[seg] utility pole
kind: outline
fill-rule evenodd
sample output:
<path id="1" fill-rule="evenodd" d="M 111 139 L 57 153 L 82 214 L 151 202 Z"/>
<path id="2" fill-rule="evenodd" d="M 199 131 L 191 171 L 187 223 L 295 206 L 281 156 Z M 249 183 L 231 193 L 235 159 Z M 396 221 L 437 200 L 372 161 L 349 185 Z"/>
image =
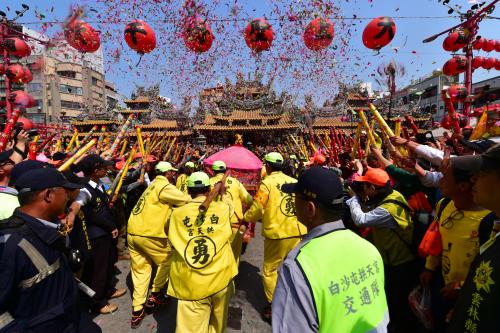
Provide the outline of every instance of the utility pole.
<path id="1" fill-rule="evenodd" d="M 440 36 L 458 29 L 463 29 L 467 34 L 467 43 L 464 48 L 467 64 L 465 73 L 464 82 L 469 97 L 472 95 L 472 76 L 473 70 L 472 66 L 473 54 L 473 44 L 479 31 L 479 23 L 487 16 L 492 13 L 495 8 L 495 4 L 500 0 L 495 0 L 485 6 L 478 6 L 474 5 L 466 14 L 459 13 L 463 22 L 457 25 L 423 40 L 423 43 L 431 42 Z M 464 108 L 463 114 L 469 119 L 471 112 L 471 98 L 468 98 L 463 102 Z M 450 12 L 454 12 L 452 8 Z"/>

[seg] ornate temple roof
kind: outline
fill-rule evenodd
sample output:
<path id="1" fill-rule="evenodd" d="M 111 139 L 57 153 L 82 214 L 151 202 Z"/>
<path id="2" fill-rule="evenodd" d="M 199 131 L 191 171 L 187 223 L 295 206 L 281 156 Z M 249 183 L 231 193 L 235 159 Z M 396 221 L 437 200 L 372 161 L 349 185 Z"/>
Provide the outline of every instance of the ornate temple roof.
<path id="1" fill-rule="evenodd" d="M 148 113 L 152 111 L 148 109 L 141 109 L 133 110 L 129 109 L 126 109 L 122 110 L 117 110 L 118 113 L 125 114 L 142 113 Z"/>
<path id="2" fill-rule="evenodd" d="M 126 104 L 137 103 L 148 103 L 150 102 L 150 98 L 147 96 L 139 96 L 134 99 L 128 99 L 124 101 Z"/>
<path id="3" fill-rule="evenodd" d="M 200 130 L 225 131 L 230 130 L 243 131 L 256 130 L 297 129 L 299 126 L 288 113 L 277 116 L 269 116 L 271 117 L 255 114 L 259 111 L 254 111 L 253 117 L 248 118 L 236 117 L 229 117 L 210 115 L 206 116 L 204 123 L 196 126 L 195 129 Z M 248 112 L 246 111 L 238 111 L 241 112 Z"/>
<path id="4" fill-rule="evenodd" d="M 313 122 L 312 127 L 315 128 L 320 127 L 324 127 L 331 128 L 329 127 L 344 128 L 349 128 L 356 127 L 358 122 L 342 121 L 341 117 L 316 117 Z"/>
<path id="5" fill-rule="evenodd" d="M 119 122 L 114 120 L 94 119 L 88 119 L 90 120 L 79 121 L 75 121 L 71 123 L 72 125 L 76 126 L 95 125 L 113 125 L 121 123 Z"/>
<path id="6" fill-rule="evenodd" d="M 175 120 L 171 120 L 153 119 L 150 123 L 146 124 L 138 125 L 143 129 L 167 129 L 173 128 L 173 129 L 177 128 L 177 121 Z"/>

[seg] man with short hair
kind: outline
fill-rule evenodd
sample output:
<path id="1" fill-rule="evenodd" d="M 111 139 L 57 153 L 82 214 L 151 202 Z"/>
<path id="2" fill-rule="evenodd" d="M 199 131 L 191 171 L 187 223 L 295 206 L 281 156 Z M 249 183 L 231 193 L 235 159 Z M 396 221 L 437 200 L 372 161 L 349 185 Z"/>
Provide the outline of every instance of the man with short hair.
<path id="1" fill-rule="evenodd" d="M 499 230 L 500 202 L 500 144 L 497 144 L 481 155 L 458 157 L 452 159 L 452 163 L 456 166 L 475 173 L 472 191 L 474 203 L 496 213 L 496 222 L 493 237 L 480 247 L 479 254 L 472 263 L 456 303 L 448 332 L 452 333 L 459 332 L 500 332 L 500 323 L 496 309 L 500 307 L 500 234 Z"/>
<path id="2" fill-rule="evenodd" d="M 436 327 L 442 330 L 446 327 L 446 320 L 449 311 L 453 308 L 459 289 L 462 285 L 469 271 L 471 263 L 478 253 L 481 245 L 488 240 L 492 230 L 494 218 L 494 214 L 474 202 L 472 190 L 473 186 L 472 178 L 473 174 L 464 163 L 457 163 L 456 156 L 449 159 L 445 159 L 442 166 L 443 176 L 439 182 L 441 192 L 445 198 L 438 202 L 436 209 L 436 220 L 439 224 L 439 232 L 441 240 L 442 250 L 438 256 L 429 255 L 426 259 L 425 268 L 420 275 L 421 284 L 425 287 L 432 287 L 432 301 Z"/>
<path id="3" fill-rule="evenodd" d="M 247 191 L 242 183 L 236 178 L 228 176 L 224 184 L 225 188 L 224 200 L 229 203 L 232 208 L 231 222 L 233 234 L 232 245 L 233 252 L 237 263 L 239 266 L 240 257 L 242 249 L 242 236 L 240 232 L 240 225 L 243 221 L 243 211 L 242 202 L 249 206 L 253 200 L 251 195 Z M 225 162 L 219 160 L 213 162 L 212 169 L 215 175 L 210 180 L 212 188 L 217 183 L 221 181 L 227 169 Z"/>
<path id="4" fill-rule="evenodd" d="M 278 268 L 291 250 L 296 246 L 307 232 L 306 227 L 297 220 L 293 198 L 291 194 L 282 192 L 282 187 L 284 184 L 295 183 L 297 180 L 282 173 L 284 162 L 282 155 L 277 152 L 271 152 L 264 156 L 265 168 L 267 176 L 261 181 L 259 188 L 254 198 L 252 205 L 243 217 L 246 222 L 251 222 L 262 221 L 262 234 L 264 238 L 264 262 L 262 275 L 265 295 L 268 304 L 263 309 L 262 316 L 264 320 L 270 321 L 272 316 L 271 305 L 278 275 Z"/>
<path id="5" fill-rule="evenodd" d="M 386 332 L 389 317 L 384 288 L 384 275 L 382 258 L 374 246 L 351 231 L 345 228 L 341 220 L 343 212 L 343 187 L 340 179 L 334 171 L 318 166 L 314 166 L 308 170 L 304 171 L 295 184 L 285 184 L 282 188 L 283 193 L 295 193 L 295 205 L 298 219 L 307 227 L 308 233 L 300 243 L 288 255 L 280 269 L 278 281 L 273 300 L 273 332 Z"/>
<path id="6" fill-rule="evenodd" d="M 69 199 L 67 190 L 80 188 L 80 185 L 68 182 L 60 172 L 51 168 L 28 171 L 19 178 L 16 184 L 19 195 L 20 206 L 9 219 L 3 221 L 0 225 L 0 332 L 76 332 L 80 315 L 76 306 L 77 296 L 77 287 L 71 270 L 64 252 L 66 247 L 64 234 L 68 231 L 59 223 L 58 216 L 63 214 Z"/>
<path id="7" fill-rule="evenodd" d="M 230 208 L 224 201 L 211 201 L 205 211 L 200 209 L 201 204 L 205 202 L 207 196 L 210 192 L 210 185 L 209 176 L 203 172 L 194 172 L 188 179 L 188 190 L 193 199 L 188 203 L 173 210 L 169 223 L 168 238 L 172 245 L 173 251 L 168 289 L 167 294 L 178 299 L 176 325 L 176 333 L 193 332 L 208 332 L 221 333 L 226 331 L 229 300 L 234 290 L 233 278 L 237 273 L 237 267 L 231 247 L 232 234 L 230 220 Z"/>
<path id="8" fill-rule="evenodd" d="M 131 272 L 134 289 L 133 294 L 131 328 L 138 328 L 146 314 L 146 310 L 151 311 L 157 306 L 165 304 L 168 300 L 161 292 L 168 280 L 170 265 L 171 251 L 167 236 L 167 222 L 174 206 L 180 206 L 191 200 L 190 196 L 181 192 L 172 183 L 177 170 L 168 162 L 161 161 L 155 167 L 157 176 L 144 192 L 133 209 L 128 222 L 128 235 L 127 239 L 131 258 Z M 158 266 L 153 282 L 151 294 L 147 297 L 152 271 L 152 264 Z"/>

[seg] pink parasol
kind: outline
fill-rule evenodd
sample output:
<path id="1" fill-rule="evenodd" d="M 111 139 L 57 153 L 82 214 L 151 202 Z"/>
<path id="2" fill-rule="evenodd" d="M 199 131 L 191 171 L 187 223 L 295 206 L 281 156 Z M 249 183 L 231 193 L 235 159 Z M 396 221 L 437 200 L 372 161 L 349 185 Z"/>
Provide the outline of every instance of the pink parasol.
<path id="1" fill-rule="evenodd" d="M 229 175 L 235 177 L 250 191 L 255 191 L 260 180 L 262 161 L 257 156 L 247 149 L 239 145 L 235 145 L 214 154 L 207 158 L 204 162 L 205 170 L 210 174 L 212 174 L 211 165 L 212 167 L 213 162 L 219 160 L 224 161 L 229 172 Z"/>
<path id="2" fill-rule="evenodd" d="M 225 149 L 212 155 L 205 160 L 204 163 L 207 166 L 211 166 L 213 162 L 219 160 L 224 161 L 228 169 L 251 170 L 256 170 L 260 171 L 262 167 L 262 162 L 257 156 L 247 149 L 241 146 L 236 145 Z"/>

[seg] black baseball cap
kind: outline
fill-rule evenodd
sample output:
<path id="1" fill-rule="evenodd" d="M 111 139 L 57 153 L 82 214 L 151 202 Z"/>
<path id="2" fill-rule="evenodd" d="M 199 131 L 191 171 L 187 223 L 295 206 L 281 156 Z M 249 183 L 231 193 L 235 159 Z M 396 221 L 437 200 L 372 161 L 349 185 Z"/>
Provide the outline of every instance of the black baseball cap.
<path id="1" fill-rule="evenodd" d="M 465 156 L 453 157 L 450 161 L 453 167 L 456 168 L 467 171 L 479 171 L 500 170 L 500 144 L 496 144 L 483 153 L 484 154 Z"/>
<path id="2" fill-rule="evenodd" d="M 82 171 L 86 174 L 90 174 L 91 173 L 98 168 L 104 166 L 108 167 L 109 166 L 113 166 L 114 162 L 111 160 L 106 160 L 101 157 L 97 154 L 90 154 L 82 159 L 77 165 L 76 168 L 78 171 Z"/>
<path id="3" fill-rule="evenodd" d="M 26 172 L 17 180 L 15 186 L 19 193 L 39 191 L 50 188 L 57 187 L 62 187 L 68 189 L 79 189 L 83 187 L 82 185 L 73 183 L 68 181 L 63 175 L 63 174 L 54 168 L 41 168 Z"/>
<path id="4" fill-rule="evenodd" d="M 52 167 L 53 166 L 47 163 L 35 160 L 25 160 L 15 165 L 12 170 L 10 176 L 10 185 L 15 185 L 18 179 L 19 178 L 24 174 L 32 170 L 33 170 L 50 167 L 51 169 Z"/>
<path id="5" fill-rule="evenodd" d="M 332 170 L 319 166 L 314 166 L 303 172 L 299 177 L 297 183 L 286 184 L 282 185 L 281 190 L 286 193 L 293 193 L 302 195 L 313 201 L 317 201 L 327 206 L 339 204 L 343 202 L 343 185 L 337 173 Z"/>
<path id="6" fill-rule="evenodd" d="M 6 151 L 0 152 L 0 164 L 5 162 L 9 160 L 13 152 L 11 149 Z"/>
<path id="7" fill-rule="evenodd" d="M 52 159 L 54 161 L 59 161 L 63 160 L 67 157 L 67 153 L 63 152 L 57 152 L 53 154 Z"/>
<path id="8" fill-rule="evenodd" d="M 83 186 L 87 184 L 89 182 L 90 178 L 88 177 L 80 177 L 76 175 L 76 174 L 69 170 L 62 172 L 63 176 L 70 182 L 75 184 L 79 184 Z"/>

